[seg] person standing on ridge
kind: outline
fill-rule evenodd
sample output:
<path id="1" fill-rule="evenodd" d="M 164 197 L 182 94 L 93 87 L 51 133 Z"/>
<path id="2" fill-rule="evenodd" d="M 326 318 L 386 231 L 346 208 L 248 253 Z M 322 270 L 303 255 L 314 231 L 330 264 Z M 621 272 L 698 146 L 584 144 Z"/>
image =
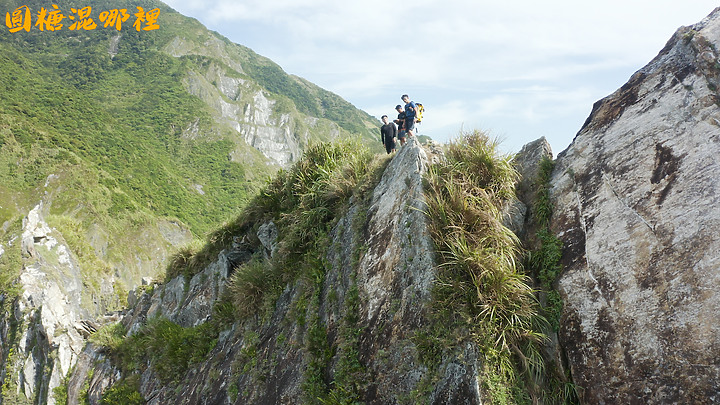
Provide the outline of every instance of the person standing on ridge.
<path id="1" fill-rule="evenodd" d="M 384 125 L 380 129 L 382 142 L 385 147 L 388 155 L 396 150 L 395 139 L 397 135 L 397 128 L 393 122 L 389 122 L 388 115 L 382 115 L 381 119 Z"/>
<path id="2" fill-rule="evenodd" d="M 406 142 L 406 132 L 404 128 L 405 122 L 405 113 L 401 105 L 397 105 L 395 108 L 398 113 L 398 117 L 394 122 L 398 127 L 398 139 L 400 142 L 400 146 L 403 146 Z"/>
<path id="3" fill-rule="evenodd" d="M 401 98 L 403 102 L 405 102 L 405 125 L 404 129 L 407 131 L 409 138 L 414 136 L 416 113 L 417 113 L 417 107 L 414 102 L 410 100 L 408 95 L 404 94 Z"/>

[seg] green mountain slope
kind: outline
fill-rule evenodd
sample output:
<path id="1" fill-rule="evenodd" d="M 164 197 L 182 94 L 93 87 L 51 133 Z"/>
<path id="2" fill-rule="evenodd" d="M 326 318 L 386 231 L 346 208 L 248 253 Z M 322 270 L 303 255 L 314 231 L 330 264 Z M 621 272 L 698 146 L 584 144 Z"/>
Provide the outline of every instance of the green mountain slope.
<path id="1" fill-rule="evenodd" d="M 37 29 L 12 33 L 4 25 L 0 32 L 0 230 L 0 287 L 6 288 L 26 261 L 16 241 L 22 231 L 22 218 L 41 201 L 48 224 L 64 236 L 90 275 L 95 268 L 128 286 L 137 284 L 140 275 L 155 275 L 170 252 L 194 237 L 198 238 L 236 214 L 267 176 L 298 159 L 308 144 L 340 137 L 356 137 L 371 145 L 379 122 L 335 95 L 297 77 L 288 75 L 275 63 L 206 29 L 196 20 L 182 16 L 158 1 L 68 1 L 58 6 L 67 17 L 72 9 L 91 5 L 98 28 L 90 31 L 69 31 L 66 26 L 57 32 Z M 132 26 L 137 5 L 147 10 L 160 7 L 159 30 L 137 32 Z M 104 28 L 98 18 L 100 11 L 123 7 L 131 15 L 120 30 Z M 52 4 L 39 1 L 4 1 L 0 1 L 0 15 L 26 5 L 33 13 L 33 25 L 39 10 Z"/>

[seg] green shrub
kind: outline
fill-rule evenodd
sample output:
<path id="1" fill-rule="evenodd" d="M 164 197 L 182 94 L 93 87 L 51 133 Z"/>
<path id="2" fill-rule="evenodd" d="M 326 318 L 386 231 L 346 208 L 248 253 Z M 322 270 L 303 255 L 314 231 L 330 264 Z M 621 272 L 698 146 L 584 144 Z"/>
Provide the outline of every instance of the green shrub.
<path id="1" fill-rule="evenodd" d="M 126 334 L 126 331 L 123 325 L 119 322 L 104 325 L 89 337 L 89 341 L 94 344 L 108 349 L 112 351 L 118 349 L 122 344 Z"/>
<path id="2" fill-rule="evenodd" d="M 440 263 L 433 292 L 435 321 L 452 327 L 455 332 L 465 331 L 466 337 L 475 341 L 484 357 L 487 372 L 499 378 L 516 399 L 523 396 L 511 389 L 516 383 L 519 372 L 534 377 L 542 371 L 543 362 L 539 352 L 540 343 L 546 338 L 539 332 L 546 322 L 542 315 L 528 277 L 516 267 L 521 254 L 521 248 L 516 236 L 502 224 L 499 206 L 513 194 L 518 176 L 511 163 L 511 156 L 500 154 L 497 149 L 498 143 L 479 131 L 462 134 L 460 139 L 446 146 L 446 161 L 432 166 L 427 175 L 426 195 L 431 234 L 435 243 Z M 438 343 L 459 340 L 446 338 L 451 332 L 447 331 L 444 337 L 436 332 L 421 332 L 416 340 L 427 347 L 427 361 L 438 361 Z"/>
<path id="3" fill-rule="evenodd" d="M 10 306 L 14 300 L 23 291 L 20 285 L 17 281 L 23 267 L 21 249 L 21 243 L 15 243 L 9 246 L 3 243 L 2 247 L 4 252 L 0 257 L 0 291 L 2 291 L 0 299 L 0 314 L 4 313 Z M 22 233 L 22 217 L 17 217 L 6 222 L 7 230 L 5 233 L 0 233 L 4 238 L 1 240 L 9 240 L 13 238 L 18 238 Z"/>
<path id="4" fill-rule="evenodd" d="M 139 382 L 140 376 L 136 374 L 132 374 L 117 382 L 110 387 L 104 392 L 100 401 L 100 405 L 145 405 L 146 403 L 139 390 Z"/>
<path id="5" fill-rule="evenodd" d="M 254 314 L 261 305 L 266 296 L 274 297 L 283 286 L 283 275 L 279 267 L 267 262 L 260 258 L 255 258 L 236 269 L 228 283 L 228 289 L 232 297 L 235 309 L 239 317 L 242 319 Z"/>
<path id="6" fill-rule="evenodd" d="M 220 329 L 216 323 L 207 322 L 194 327 L 183 327 L 165 318 L 152 318 L 138 332 L 124 339 L 115 348 L 108 346 L 126 374 L 142 371 L 146 364 L 150 364 L 162 380 L 167 383 L 179 380 L 192 364 L 202 361 L 217 342 L 217 337 Z"/>
<path id="7" fill-rule="evenodd" d="M 182 247 L 170 257 L 169 262 L 166 268 L 165 281 L 168 281 L 182 274 L 188 279 L 201 271 L 206 263 L 210 261 L 210 258 L 204 258 L 199 253 L 202 249 L 202 242 L 198 240 L 193 240 L 192 242 Z"/>
<path id="8" fill-rule="evenodd" d="M 560 295 L 554 288 L 554 283 L 562 269 L 560 263 L 562 252 L 562 241 L 550 232 L 549 226 L 553 208 L 549 197 L 550 177 L 555 163 L 547 157 L 541 161 L 540 170 L 536 181 L 537 195 L 537 200 L 533 208 L 534 216 L 533 220 L 539 228 L 535 236 L 537 247 L 527 254 L 526 266 L 535 276 L 539 280 L 542 290 L 546 292 L 547 297 L 544 309 L 553 331 L 557 331 L 562 310 L 562 301 Z"/>
<path id="9" fill-rule="evenodd" d="M 63 380 L 61 384 L 52 390 L 52 396 L 55 401 L 55 405 L 67 405 L 68 399 L 68 390 L 67 381 Z"/>
<path id="10" fill-rule="evenodd" d="M 558 332 L 560 325 L 560 318 L 562 314 L 563 304 L 560 294 L 555 288 L 555 281 L 562 271 L 561 261 L 563 242 L 550 231 L 550 221 L 553 209 L 550 197 L 550 185 L 551 175 L 554 168 L 554 163 L 551 159 L 546 157 L 540 163 L 540 169 L 535 184 L 537 191 L 537 197 L 532 210 L 534 214 L 532 220 L 537 230 L 531 243 L 534 248 L 526 254 L 525 267 L 535 278 L 539 282 L 543 304 L 542 310 L 549 323 L 550 332 Z M 562 404 L 575 404 L 579 403 L 577 388 L 573 383 L 567 367 L 563 372 L 562 365 L 556 363 L 555 359 L 550 358 L 546 367 L 546 371 L 542 377 L 543 385 L 542 396 L 545 403 Z"/>

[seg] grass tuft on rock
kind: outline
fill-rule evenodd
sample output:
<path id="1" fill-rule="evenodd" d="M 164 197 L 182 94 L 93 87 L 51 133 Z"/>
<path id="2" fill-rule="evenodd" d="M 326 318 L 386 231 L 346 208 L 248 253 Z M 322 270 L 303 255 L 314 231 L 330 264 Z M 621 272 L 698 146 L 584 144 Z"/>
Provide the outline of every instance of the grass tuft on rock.
<path id="1" fill-rule="evenodd" d="M 426 196 L 431 227 L 431 234 L 436 246 L 439 262 L 433 294 L 433 309 L 435 321 L 445 324 L 446 328 L 429 328 L 423 335 L 423 342 L 433 341 L 441 343 L 447 351 L 460 341 L 470 339 L 476 343 L 483 358 L 484 372 L 482 378 L 493 403 L 506 402 L 505 398 L 511 398 L 510 403 L 524 403 L 533 389 L 533 380 L 542 373 L 543 363 L 540 348 L 545 336 L 539 332 L 546 323 L 528 277 L 519 270 L 517 264 L 521 254 L 520 241 L 502 222 L 500 206 L 513 195 L 518 176 L 512 165 L 512 156 L 498 152 L 498 142 L 480 131 L 462 132 L 460 137 L 446 146 L 446 160 L 431 167 L 426 177 Z M 530 389 L 518 389 L 522 376 L 526 376 Z M 434 355 L 426 357 L 438 359 L 437 345 L 433 345 Z"/>

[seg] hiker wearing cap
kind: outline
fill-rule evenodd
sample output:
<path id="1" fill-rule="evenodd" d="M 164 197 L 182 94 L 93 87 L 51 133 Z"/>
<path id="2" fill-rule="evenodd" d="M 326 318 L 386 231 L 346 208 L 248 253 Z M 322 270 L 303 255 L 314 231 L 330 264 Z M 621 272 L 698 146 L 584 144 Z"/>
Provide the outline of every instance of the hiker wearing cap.
<path id="1" fill-rule="evenodd" d="M 397 124 L 398 130 L 398 139 L 400 142 L 400 146 L 403 146 L 406 142 L 406 132 L 404 128 L 405 122 L 405 113 L 401 105 L 397 105 L 395 108 L 398 113 L 398 116 L 394 123 Z"/>
<path id="2" fill-rule="evenodd" d="M 404 103 L 405 101 L 405 124 L 404 128 L 407 132 L 409 137 L 413 137 L 415 128 L 415 120 L 417 112 L 417 107 L 414 102 L 410 100 L 408 95 L 404 94 L 401 98 Z"/>
<path id="3" fill-rule="evenodd" d="M 389 122 L 387 115 L 382 115 L 381 119 L 384 125 L 380 129 L 382 142 L 385 147 L 388 155 L 396 150 L 395 139 L 397 135 L 397 127 L 393 122 Z"/>

